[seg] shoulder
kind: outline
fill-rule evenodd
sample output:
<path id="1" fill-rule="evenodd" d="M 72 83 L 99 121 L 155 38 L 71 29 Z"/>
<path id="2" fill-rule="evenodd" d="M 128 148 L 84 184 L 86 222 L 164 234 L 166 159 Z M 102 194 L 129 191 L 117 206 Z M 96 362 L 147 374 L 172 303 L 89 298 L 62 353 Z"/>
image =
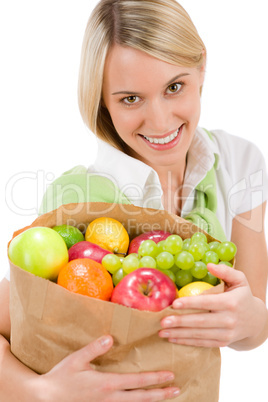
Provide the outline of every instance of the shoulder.
<path id="1" fill-rule="evenodd" d="M 265 160 L 263 154 L 256 144 L 248 140 L 225 132 L 221 130 L 212 130 L 211 133 L 215 149 L 219 157 L 219 161 L 216 174 L 220 185 L 224 192 L 225 196 L 228 201 L 229 209 L 236 215 L 250 210 L 266 201 L 268 197 L 268 179 Z"/>
<path id="2" fill-rule="evenodd" d="M 219 156 L 221 166 L 227 170 L 233 178 L 238 180 L 246 175 L 251 175 L 261 170 L 266 172 L 266 167 L 264 157 L 257 145 L 250 141 L 226 132 L 222 130 L 212 130 L 211 132 L 213 140 L 216 146 Z"/>
<path id="3" fill-rule="evenodd" d="M 87 173 L 87 168 L 85 166 L 81 165 L 76 165 L 76 166 L 63 173 L 62 175 L 79 174 L 83 174 Z"/>
<path id="4" fill-rule="evenodd" d="M 130 202 L 127 198 L 114 183 L 114 182 L 104 175 L 95 173 L 88 172 L 86 167 L 79 165 L 65 172 L 53 182 L 49 185 L 43 197 L 41 205 L 39 210 L 39 214 L 43 214 L 57 208 L 62 205 L 73 203 L 95 202 L 118 203 L 129 204 Z"/>
<path id="5" fill-rule="evenodd" d="M 248 140 L 238 136 L 228 133 L 223 130 L 210 130 L 214 141 L 218 146 L 221 155 L 223 156 L 227 155 L 231 155 L 235 153 L 237 154 L 239 150 L 247 152 L 254 154 L 260 154 L 260 151 L 256 145 L 252 142 Z"/>

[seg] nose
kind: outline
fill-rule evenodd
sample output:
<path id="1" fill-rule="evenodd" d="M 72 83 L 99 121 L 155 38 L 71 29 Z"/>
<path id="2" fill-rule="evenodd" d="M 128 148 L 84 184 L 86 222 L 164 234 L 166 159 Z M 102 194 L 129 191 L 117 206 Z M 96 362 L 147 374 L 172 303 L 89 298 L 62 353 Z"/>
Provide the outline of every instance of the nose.
<path id="1" fill-rule="evenodd" d="M 172 124 L 171 121 L 171 117 L 172 113 L 167 101 L 160 99 L 156 99 L 149 102 L 145 111 L 145 125 L 147 130 L 152 132 L 147 134 L 165 134 L 170 128 Z"/>

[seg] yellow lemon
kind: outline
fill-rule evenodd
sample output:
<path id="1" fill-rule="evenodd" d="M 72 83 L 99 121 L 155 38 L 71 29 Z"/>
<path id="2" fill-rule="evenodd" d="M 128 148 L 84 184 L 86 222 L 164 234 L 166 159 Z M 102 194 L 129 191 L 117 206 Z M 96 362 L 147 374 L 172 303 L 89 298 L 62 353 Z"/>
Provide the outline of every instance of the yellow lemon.
<path id="1" fill-rule="evenodd" d="M 187 284 L 178 291 L 178 297 L 196 296 L 200 294 L 204 291 L 214 286 L 210 284 L 205 282 L 198 281 Z"/>
<path id="2" fill-rule="evenodd" d="M 122 223 L 113 218 L 105 217 L 101 217 L 92 221 L 88 226 L 85 235 L 85 240 L 91 242 L 100 246 L 101 247 L 114 253 L 119 253 L 126 254 L 128 249 L 129 243 L 129 236 L 127 232 Z"/>

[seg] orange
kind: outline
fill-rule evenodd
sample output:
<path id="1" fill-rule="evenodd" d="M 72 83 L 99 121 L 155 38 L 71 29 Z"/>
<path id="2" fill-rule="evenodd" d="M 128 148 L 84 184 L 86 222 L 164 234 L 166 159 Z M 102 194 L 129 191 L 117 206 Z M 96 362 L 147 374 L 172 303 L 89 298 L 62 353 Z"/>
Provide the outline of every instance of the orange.
<path id="1" fill-rule="evenodd" d="M 60 270 L 57 281 L 58 285 L 62 286 L 72 292 L 103 300 L 109 301 L 113 290 L 113 284 L 111 276 L 101 264 L 93 260 L 86 258 L 72 260 L 68 263 Z"/>
<path id="2" fill-rule="evenodd" d="M 92 221 L 88 226 L 85 235 L 85 240 L 96 244 L 105 249 L 115 253 L 125 254 L 127 252 L 129 244 L 129 236 L 127 232 L 122 223 L 115 219 L 107 217 L 101 217 Z"/>

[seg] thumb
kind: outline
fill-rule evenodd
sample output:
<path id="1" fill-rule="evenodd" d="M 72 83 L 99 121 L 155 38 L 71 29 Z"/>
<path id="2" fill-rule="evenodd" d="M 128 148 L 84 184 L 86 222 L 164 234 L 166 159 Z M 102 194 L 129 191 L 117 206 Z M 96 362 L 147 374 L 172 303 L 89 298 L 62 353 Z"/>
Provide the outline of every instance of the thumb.
<path id="1" fill-rule="evenodd" d="M 113 338 L 109 335 L 106 336 L 103 336 L 93 341 L 84 347 L 73 353 L 69 356 L 72 361 L 72 367 L 79 370 L 84 369 L 89 369 L 89 363 L 98 357 L 104 354 L 112 347 L 113 343 Z"/>
<path id="2" fill-rule="evenodd" d="M 246 286 L 247 284 L 247 280 L 243 272 L 240 271 L 226 265 L 222 264 L 215 264 L 209 263 L 207 266 L 208 271 L 213 275 L 220 279 L 222 279 L 229 288 L 231 287 L 233 288 L 237 287 Z"/>

